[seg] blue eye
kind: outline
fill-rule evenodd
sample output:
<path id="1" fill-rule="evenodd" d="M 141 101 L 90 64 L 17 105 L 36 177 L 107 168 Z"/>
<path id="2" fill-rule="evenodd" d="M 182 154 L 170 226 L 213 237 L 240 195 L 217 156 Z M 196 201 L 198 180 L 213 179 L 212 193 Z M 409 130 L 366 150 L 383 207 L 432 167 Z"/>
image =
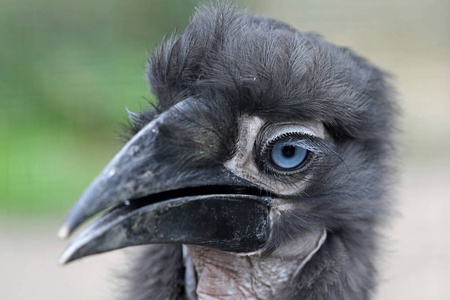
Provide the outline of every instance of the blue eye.
<path id="1" fill-rule="evenodd" d="M 285 169 L 293 169 L 301 165 L 305 161 L 307 156 L 308 150 L 305 149 L 289 141 L 283 140 L 276 142 L 273 146 L 271 150 L 270 157 L 273 163 L 280 168 Z"/>

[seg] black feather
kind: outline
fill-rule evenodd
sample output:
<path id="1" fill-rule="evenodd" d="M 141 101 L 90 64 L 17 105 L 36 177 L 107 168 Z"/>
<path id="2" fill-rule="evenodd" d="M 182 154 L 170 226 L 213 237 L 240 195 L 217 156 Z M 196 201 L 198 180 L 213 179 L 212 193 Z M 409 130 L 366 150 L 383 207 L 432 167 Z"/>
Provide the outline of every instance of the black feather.
<path id="1" fill-rule="evenodd" d="M 391 177 L 392 138 L 395 127 L 396 104 L 386 74 L 348 49 L 329 44 L 318 35 L 298 32 L 286 24 L 240 10 L 228 2 L 218 2 L 198 9 L 187 28 L 179 35 L 173 35 L 156 48 L 149 60 L 147 70 L 149 85 L 159 101 L 155 108 L 136 117 L 130 130 L 133 134 L 159 114 L 188 98 L 197 99 L 199 109 L 180 113 L 180 119 L 163 126 L 160 134 L 173 143 L 161 159 L 168 160 L 172 157 L 184 157 L 183 161 L 191 165 L 222 163 L 233 156 L 238 133 L 237 120 L 241 115 L 255 115 L 270 123 L 304 120 L 312 120 L 322 122 L 335 143 L 333 148 L 315 143 L 317 147 L 325 147 L 323 156 L 306 190 L 288 201 L 301 201 L 310 203 L 308 210 L 294 210 L 279 216 L 276 237 L 268 247 L 273 251 L 291 237 L 318 224 L 323 224 L 329 233 L 326 243 L 277 299 L 369 299 L 376 285 L 376 256 L 378 249 L 379 227 L 389 215 L 390 207 L 387 191 Z M 183 299 L 183 289 L 179 276 L 182 269 L 179 246 L 151 246 L 138 261 L 132 273 L 130 295 L 124 299 Z M 213 146 L 200 153 L 185 149 L 200 149 L 205 144 Z M 202 134 L 192 135 L 193 128 Z"/>

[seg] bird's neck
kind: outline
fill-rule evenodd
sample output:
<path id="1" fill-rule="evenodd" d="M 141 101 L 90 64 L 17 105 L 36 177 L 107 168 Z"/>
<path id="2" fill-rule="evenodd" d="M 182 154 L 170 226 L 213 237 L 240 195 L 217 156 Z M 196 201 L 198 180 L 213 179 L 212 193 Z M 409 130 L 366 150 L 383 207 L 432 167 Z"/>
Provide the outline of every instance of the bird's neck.
<path id="1" fill-rule="evenodd" d="M 279 257 L 262 258 L 254 256 L 240 256 L 236 254 L 223 252 L 218 250 L 194 246 L 189 246 L 189 252 L 192 258 L 197 276 L 196 294 L 199 300 L 221 299 L 225 300 L 230 299 L 274 299 L 275 295 L 287 285 L 301 265 L 303 260 L 299 258 L 295 260 L 285 260 Z"/>
<path id="2" fill-rule="evenodd" d="M 345 235 L 337 234 L 323 234 L 315 246 L 310 245 L 305 248 L 298 247 L 299 255 L 271 255 L 267 257 L 251 256 L 244 256 L 196 246 L 188 246 L 189 255 L 192 259 L 194 271 L 196 275 L 195 291 L 190 299 L 208 300 L 217 299 L 225 300 L 230 299 L 370 299 L 376 285 L 374 278 L 375 272 L 373 261 L 375 249 L 372 239 L 361 237 L 354 240 L 353 236 L 358 234 L 352 232 L 350 241 Z M 355 246 L 360 250 L 354 251 Z M 304 250 L 309 248 L 309 252 Z"/>
<path id="3" fill-rule="evenodd" d="M 188 246 L 185 254 L 186 274 L 196 274 L 196 284 L 192 284 L 188 289 L 193 290 L 192 285 L 195 285 L 195 293 L 192 293 L 191 299 L 275 299 L 281 290 L 296 284 L 295 279 L 308 261 L 312 258 L 325 242 L 327 234 L 325 230 L 310 231 L 281 245 L 269 255 L 260 256 L 256 253 L 247 255 L 223 252 L 218 250 L 196 246 Z M 193 260 L 190 267 L 195 270 L 189 271 L 189 266 L 186 262 L 189 258 Z M 193 282 L 192 278 L 185 278 L 186 283 Z"/>

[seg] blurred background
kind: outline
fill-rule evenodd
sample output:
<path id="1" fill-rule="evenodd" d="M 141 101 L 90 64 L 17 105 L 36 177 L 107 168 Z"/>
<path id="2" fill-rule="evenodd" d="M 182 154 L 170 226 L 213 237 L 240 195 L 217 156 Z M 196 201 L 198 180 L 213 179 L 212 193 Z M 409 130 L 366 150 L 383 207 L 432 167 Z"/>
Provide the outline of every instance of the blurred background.
<path id="1" fill-rule="evenodd" d="M 126 263 L 120 251 L 81 260 L 66 267 L 59 266 L 56 261 L 68 242 L 56 240 L 56 231 L 66 212 L 84 189 L 119 149 L 121 144 L 117 136 L 127 117 L 125 107 L 132 111 L 144 109 L 153 98 L 144 80 L 143 72 L 147 54 L 166 35 L 177 29 L 183 29 L 199 1 L 188 0 L 136 0 L 130 1 L 108 0 L 87 1 L 25 0 L 0 0 L 0 299 L 110 299 L 116 285 L 112 275 Z M 309 0 L 255 1 L 236 1 L 256 13 L 279 19 L 303 31 L 315 31 L 334 43 L 349 47 L 391 73 L 402 111 L 398 141 L 400 151 L 398 182 L 395 189 L 398 214 L 386 231 L 388 252 L 382 265 L 382 279 L 377 299 L 450 299 L 450 122 L 450 1 L 442 0 L 317 1 Z"/>

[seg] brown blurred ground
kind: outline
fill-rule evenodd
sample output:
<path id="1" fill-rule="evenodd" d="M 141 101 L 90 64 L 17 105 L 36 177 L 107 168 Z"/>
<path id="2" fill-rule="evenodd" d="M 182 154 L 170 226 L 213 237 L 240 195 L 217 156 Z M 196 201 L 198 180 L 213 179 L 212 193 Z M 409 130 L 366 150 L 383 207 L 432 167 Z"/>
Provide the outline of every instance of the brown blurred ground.
<path id="1" fill-rule="evenodd" d="M 450 206 L 449 196 L 450 192 L 450 166 L 411 167 L 404 170 L 399 190 L 400 202 L 398 208 L 399 213 L 391 229 L 387 230 L 389 243 L 385 243 L 390 252 L 384 256 L 385 260 L 381 271 L 383 279 L 376 299 L 426 299 L 443 300 L 450 299 L 450 290 L 448 282 L 450 277 L 450 220 L 449 216 Z M 65 267 L 58 266 L 56 260 L 66 244 L 54 238 L 59 222 L 54 220 L 44 223 L 18 219 L 7 221 L 3 220 L 0 224 L 0 261 L 1 265 L 0 288 L 1 299 L 9 300 L 24 299 L 42 300 L 55 299 L 78 300 L 111 299 L 115 288 L 114 272 L 125 267 L 123 253 L 118 251 L 84 259 Z"/>

